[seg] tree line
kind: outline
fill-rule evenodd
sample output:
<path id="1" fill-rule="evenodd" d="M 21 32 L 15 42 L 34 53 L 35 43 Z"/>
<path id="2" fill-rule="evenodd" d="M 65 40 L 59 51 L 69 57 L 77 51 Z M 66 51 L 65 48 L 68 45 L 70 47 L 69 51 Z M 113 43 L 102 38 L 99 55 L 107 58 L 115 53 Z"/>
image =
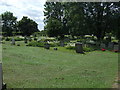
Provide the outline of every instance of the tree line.
<path id="1" fill-rule="evenodd" d="M 36 32 L 40 31 L 38 29 L 38 24 L 34 21 L 26 16 L 23 16 L 21 20 L 19 21 L 17 21 L 17 17 L 14 16 L 12 12 L 7 11 L 5 12 L 4 13 L 0 15 L 2 18 L 1 22 L 2 20 L 2 32 L 1 32 L 3 36 L 9 36 L 18 35 L 29 36 L 35 32 Z"/>
<path id="2" fill-rule="evenodd" d="M 120 3 L 116 2 L 46 2 L 44 6 L 45 6 L 44 17 L 45 15 L 44 21 L 45 25 L 44 30 L 46 30 L 48 35 L 50 36 L 54 36 L 56 37 L 61 36 L 59 37 L 64 38 L 64 35 L 81 36 L 88 35 L 92 35 L 96 36 L 99 41 L 103 39 L 105 35 L 113 35 L 119 39 L 120 40 Z"/>

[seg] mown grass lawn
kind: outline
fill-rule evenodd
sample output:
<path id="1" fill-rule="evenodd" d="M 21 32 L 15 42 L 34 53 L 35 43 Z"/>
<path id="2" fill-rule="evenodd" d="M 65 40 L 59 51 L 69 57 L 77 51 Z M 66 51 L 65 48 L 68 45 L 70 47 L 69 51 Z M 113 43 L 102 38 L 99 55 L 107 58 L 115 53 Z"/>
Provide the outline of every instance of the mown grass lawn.
<path id="1" fill-rule="evenodd" d="M 4 44 L 3 47 L 3 66 L 4 82 L 7 83 L 7 87 L 10 88 L 111 88 L 117 75 L 118 69 L 118 54 L 116 53 L 111 52 L 107 51 L 104 52 L 100 51 L 96 51 L 84 54 L 77 54 L 74 52 L 66 52 L 60 48 L 59 47 L 57 51 L 51 50 L 47 50 L 43 48 L 37 47 L 28 47 L 23 45 L 21 46 L 12 46 L 9 44 Z"/>

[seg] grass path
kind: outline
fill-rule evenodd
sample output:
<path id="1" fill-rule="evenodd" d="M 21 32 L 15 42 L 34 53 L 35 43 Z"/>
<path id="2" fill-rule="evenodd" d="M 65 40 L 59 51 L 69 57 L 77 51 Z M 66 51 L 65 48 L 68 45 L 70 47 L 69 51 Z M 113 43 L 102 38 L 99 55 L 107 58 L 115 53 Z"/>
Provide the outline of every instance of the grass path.
<path id="1" fill-rule="evenodd" d="M 115 78 L 117 74 L 118 69 L 117 64 L 118 66 L 118 57 L 117 53 L 110 52 L 108 51 L 104 52 L 100 51 L 96 51 L 89 53 L 85 55 L 68 52 L 59 51 L 47 50 L 46 50 L 42 48 L 35 47 L 31 47 L 19 46 L 21 47 L 8 45 L 3 45 L 3 66 L 4 80 L 7 84 L 8 88 L 111 88 Z"/>

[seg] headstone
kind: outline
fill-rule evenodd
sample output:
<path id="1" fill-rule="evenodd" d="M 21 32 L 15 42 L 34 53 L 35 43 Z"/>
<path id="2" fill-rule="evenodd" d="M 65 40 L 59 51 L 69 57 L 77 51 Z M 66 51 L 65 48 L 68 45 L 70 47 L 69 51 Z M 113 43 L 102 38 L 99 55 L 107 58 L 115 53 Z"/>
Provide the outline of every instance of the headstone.
<path id="1" fill-rule="evenodd" d="M 58 48 L 54 48 L 54 50 L 58 50 Z"/>
<path id="2" fill-rule="evenodd" d="M 114 51 L 119 51 L 119 45 L 114 45 Z"/>
<path id="3" fill-rule="evenodd" d="M 114 45 L 114 43 L 113 42 L 109 42 L 108 45 L 108 46 L 109 49 L 113 49 Z"/>
<path id="4" fill-rule="evenodd" d="M 12 40 L 11 44 L 14 45 L 15 45 L 15 39 L 13 37 Z"/>
<path id="5" fill-rule="evenodd" d="M 33 41 L 32 40 L 31 37 L 28 38 L 29 42 Z"/>
<path id="6" fill-rule="evenodd" d="M 27 43 L 27 37 L 24 38 L 24 43 Z"/>
<path id="7" fill-rule="evenodd" d="M 83 53 L 83 48 L 82 43 L 77 42 L 75 45 L 76 53 Z"/>
<path id="8" fill-rule="evenodd" d="M 100 48 L 106 48 L 104 43 L 101 43 L 100 46 Z"/>
<path id="9" fill-rule="evenodd" d="M 44 46 L 45 49 L 50 49 L 50 45 L 47 43 L 45 43 Z"/>
<path id="10" fill-rule="evenodd" d="M 60 41 L 60 46 L 64 47 L 64 41 Z"/>

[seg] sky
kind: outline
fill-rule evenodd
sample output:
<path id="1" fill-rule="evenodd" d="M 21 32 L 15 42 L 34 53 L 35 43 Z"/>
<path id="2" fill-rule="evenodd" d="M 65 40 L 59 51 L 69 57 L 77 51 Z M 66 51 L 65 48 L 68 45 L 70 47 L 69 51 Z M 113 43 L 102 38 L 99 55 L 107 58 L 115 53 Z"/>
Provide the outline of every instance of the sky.
<path id="1" fill-rule="evenodd" d="M 46 1 L 47 0 L 0 0 L 0 14 L 4 13 L 5 11 L 9 11 L 13 13 L 13 15 L 17 17 L 17 21 L 21 20 L 23 16 L 29 16 L 27 17 L 35 21 L 36 21 L 37 25 L 38 23 L 38 28 L 39 30 L 43 30 L 44 28 L 44 21 L 43 23 L 44 16 L 44 12 L 43 14 L 44 9 L 44 5 Z"/>

